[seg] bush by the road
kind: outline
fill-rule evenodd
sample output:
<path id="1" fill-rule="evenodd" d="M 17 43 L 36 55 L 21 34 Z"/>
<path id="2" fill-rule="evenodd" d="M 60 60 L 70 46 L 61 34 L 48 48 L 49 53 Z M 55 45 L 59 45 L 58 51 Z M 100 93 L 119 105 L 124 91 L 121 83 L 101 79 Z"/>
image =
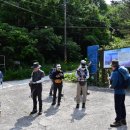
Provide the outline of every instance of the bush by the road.
<path id="1" fill-rule="evenodd" d="M 32 70 L 31 67 L 19 67 L 21 68 L 13 69 L 9 69 L 5 71 L 4 76 L 4 81 L 11 80 L 19 80 L 29 78 L 31 77 Z M 64 71 L 71 71 L 77 68 L 78 64 L 76 63 L 66 63 L 68 64 L 61 63 L 62 69 Z M 42 65 L 41 69 L 45 72 L 45 75 L 48 75 L 50 70 L 53 66 L 52 64 L 48 65 Z"/>

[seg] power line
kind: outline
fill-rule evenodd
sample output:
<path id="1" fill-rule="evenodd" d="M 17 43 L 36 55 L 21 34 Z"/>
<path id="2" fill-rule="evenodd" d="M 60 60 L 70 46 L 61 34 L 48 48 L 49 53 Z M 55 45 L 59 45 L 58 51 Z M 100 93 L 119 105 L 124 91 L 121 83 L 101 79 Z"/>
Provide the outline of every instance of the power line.
<path id="1" fill-rule="evenodd" d="M 21 0 L 21 2 L 33 4 L 40 6 L 39 5 L 41 6 L 41 4 L 35 2 L 31 2 L 26 0 Z"/>
<path id="2" fill-rule="evenodd" d="M 33 11 L 27 9 L 14 4 L 3 0 L 0 0 L 1 1 L 5 4 L 12 6 L 27 12 L 40 16 L 43 17 L 45 17 L 40 14 Z"/>

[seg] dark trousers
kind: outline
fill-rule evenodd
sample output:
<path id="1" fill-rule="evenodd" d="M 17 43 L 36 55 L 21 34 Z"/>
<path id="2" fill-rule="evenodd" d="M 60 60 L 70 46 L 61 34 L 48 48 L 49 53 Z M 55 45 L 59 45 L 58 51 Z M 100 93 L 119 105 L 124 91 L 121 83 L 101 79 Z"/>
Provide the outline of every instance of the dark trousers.
<path id="1" fill-rule="evenodd" d="M 54 92 L 53 99 L 53 103 L 56 103 L 56 99 L 57 89 L 58 91 L 58 102 L 59 104 L 61 100 L 61 96 L 62 88 L 64 86 L 60 85 L 54 85 Z"/>
<path id="2" fill-rule="evenodd" d="M 42 84 L 34 84 L 33 86 L 32 84 L 31 90 L 33 102 L 33 111 L 37 111 L 37 99 L 38 97 L 39 105 L 39 112 L 43 111 L 42 110 Z"/>
<path id="3" fill-rule="evenodd" d="M 125 94 L 121 95 L 119 94 L 115 94 L 114 96 L 115 104 L 115 108 L 116 116 L 115 120 L 118 121 L 126 119 L 126 114 L 125 101 Z"/>

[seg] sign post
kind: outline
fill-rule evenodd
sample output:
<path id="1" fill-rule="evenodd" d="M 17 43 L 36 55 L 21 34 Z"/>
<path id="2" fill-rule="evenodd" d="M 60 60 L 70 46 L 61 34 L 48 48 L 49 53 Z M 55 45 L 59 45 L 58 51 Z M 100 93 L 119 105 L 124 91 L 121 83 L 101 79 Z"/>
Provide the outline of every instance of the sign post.
<path id="1" fill-rule="evenodd" d="M 98 56 L 99 45 L 95 45 L 87 47 L 87 54 L 88 58 L 91 63 L 90 70 L 90 75 L 92 75 L 95 80 L 96 78 L 96 84 L 97 86 L 97 81 L 98 73 L 97 75 L 98 69 L 98 65 L 99 61 Z"/>

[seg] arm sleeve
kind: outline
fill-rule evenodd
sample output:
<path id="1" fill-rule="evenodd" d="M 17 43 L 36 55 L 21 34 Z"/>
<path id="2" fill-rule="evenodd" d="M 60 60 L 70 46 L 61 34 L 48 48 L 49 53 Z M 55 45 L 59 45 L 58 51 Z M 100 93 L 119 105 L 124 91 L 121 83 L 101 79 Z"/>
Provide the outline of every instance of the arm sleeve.
<path id="1" fill-rule="evenodd" d="M 86 79 L 88 79 L 90 77 L 88 69 L 87 70 L 87 74 Z"/>
<path id="2" fill-rule="evenodd" d="M 115 71 L 114 74 L 113 72 L 110 78 L 111 84 L 112 82 L 112 86 L 114 89 L 117 85 L 118 81 L 118 75 Z"/>
<path id="3" fill-rule="evenodd" d="M 42 77 L 41 80 L 36 81 L 36 83 L 42 83 L 44 81 L 44 77 Z"/>

